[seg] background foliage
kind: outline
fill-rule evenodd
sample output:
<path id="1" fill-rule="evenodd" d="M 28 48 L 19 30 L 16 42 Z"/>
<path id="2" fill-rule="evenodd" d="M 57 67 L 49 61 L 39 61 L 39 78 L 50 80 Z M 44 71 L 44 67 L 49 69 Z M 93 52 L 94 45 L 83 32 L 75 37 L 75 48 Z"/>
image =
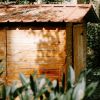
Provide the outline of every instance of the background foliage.
<path id="1" fill-rule="evenodd" d="M 88 70 L 91 69 L 93 70 L 87 75 L 87 84 L 91 82 L 96 81 L 98 80 L 99 82 L 98 86 L 95 93 L 93 93 L 95 94 L 88 99 L 91 100 L 99 100 L 100 98 L 100 59 L 99 61 L 100 57 L 100 23 L 98 24 L 88 23 L 87 28 L 87 52 L 88 50 L 87 55 L 87 68 Z"/>

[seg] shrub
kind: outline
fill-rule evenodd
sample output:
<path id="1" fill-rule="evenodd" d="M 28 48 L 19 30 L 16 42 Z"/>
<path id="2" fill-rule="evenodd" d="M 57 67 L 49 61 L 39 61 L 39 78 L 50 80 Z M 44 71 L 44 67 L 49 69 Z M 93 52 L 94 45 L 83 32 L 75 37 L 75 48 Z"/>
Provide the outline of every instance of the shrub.
<path id="1" fill-rule="evenodd" d="M 91 96 L 95 89 L 98 83 L 99 82 L 92 83 L 86 87 L 86 80 L 85 75 L 86 77 L 86 72 L 84 71 L 82 71 L 80 75 L 78 80 L 75 83 L 75 76 L 74 71 L 72 67 L 69 67 L 67 80 L 66 82 L 63 74 L 62 82 L 63 83 L 59 84 L 58 80 L 53 80 L 52 82 L 43 75 L 42 75 L 38 78 L 36 77 L 36 73 L 35 73 L 31 75 L 30 74 L 30 78 L 26 78 L 21 72 L 19 76 L 22 84 L 22 86 L 18 87 L 17 88 L 15 83 L 10 86 L 3 86 L 3 90 L 2 94 L 3 100 L 6 100 L 7 98 L 11 100 L 13 100 L 17 97 L 21 98 L 19 99 L 22 100 L 39 100 L 37 99 L 44 100 L 83 100 L 83 99 L 88 97 Z M 65 86 L 64 84 L 65 82 Z"/>

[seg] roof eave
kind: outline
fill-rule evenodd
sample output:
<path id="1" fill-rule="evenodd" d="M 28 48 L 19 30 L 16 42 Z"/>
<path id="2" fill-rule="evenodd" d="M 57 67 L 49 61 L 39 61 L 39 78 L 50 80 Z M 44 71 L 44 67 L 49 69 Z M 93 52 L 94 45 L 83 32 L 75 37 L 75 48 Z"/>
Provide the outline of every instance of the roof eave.
<path id="1" fill-rule="evenodd" d="M 84 18 L 85 21 L 87 22 L 96 23 L 100 23 L 100 20 L 97 15 L 95 11 L 94 10 L 93 6 L 92 5 L 89 11 L 88 11 Z"/>

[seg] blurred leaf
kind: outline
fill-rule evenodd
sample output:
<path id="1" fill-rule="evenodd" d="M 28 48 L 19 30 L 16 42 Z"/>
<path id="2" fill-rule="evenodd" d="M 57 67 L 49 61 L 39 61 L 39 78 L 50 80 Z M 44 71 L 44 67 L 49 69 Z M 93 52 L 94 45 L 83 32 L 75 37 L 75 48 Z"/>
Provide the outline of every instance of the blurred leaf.
<path id="1" fill-rule="evenodd" d="M 2 100 L 6 100 L 6 86 L 4 84 L 2 87 Z"/>
<path id="2" fill-rule="evenodd" d="M 40 79 L 40 83 L 38 87 L 39 90 L 41 90 L 44 86 L 46 84 L 46 80 L 47 79 L 44 78 Z"/>
<path id="3" fill-rule="evenodd" d="M 24 85 L 28 83 L 28 81 L 26 77 L 25 78 L 24 74 L 20 73 L 19 76 L 22 83 L 22 85 Z"/>
<path id="4" fill-rule="evenodd" d="M 25 93 L 25 99 L 23 100 L 30 100 L 31 99 L 30 95 L 31 96 L 28 90 L 26 90 Z"/>
<path id="5" fill-rule="evenodd" d="M 30 83 L 31 89 L 33 92 L 35 96 L 37 92 L 37 87 L 36 83 L 34 79 L 34 76 L 33 78 L 31 74 L 30 77 Z"/>
<path id="6" fill-rule="evenodd" d="M 6 96 L 8 97 L 10 93 L 11 89 L 11 87 L 10 86 L 6 86 Z"/>
<path id="7" fill-rule="evenodd" d="M 66 95 L 66 96 L 64 100 L 72 100 L 72 98 L 73 88 L 72 88 L 68 90 L 65 95 Z"/>
<path id="8" fill-rule="evenodd" d="M 52 87 L 55 88 L 56 88 L 57 84 L 57 80 L 53 80 L 52 83 Z"/>
<path id="9" fill-rule="evenodd" d="M 38 98 L 42 95 L 47 91 L 47 88 L 43 88 L 39 91 L 38 92 L 36 96 L 36 98 Z"/>
<path id="10" fill-rule="evenodd" d="M 92 70 L 93 69 L 89 69 L 86 71 L 86 75 L 88 75 Z"/>
<path id="11" fill-rule="evenodd" d="M 82 82 L 83 78 L 86 79 L 86 71 L 85 70 L 81 71 L 81 72 L 78 78 L 78 82 Z M 85 79 L 85 81 L 86 81 L 86 80 Z"/>
<path id="12" fill-rule="evenodd" d="M 86 95 L 85 93 L 86 97 L 90 97 L 96 89 L 96 88 L 98 84 L 98 82 L 94 82 L 90 84 L 89 84 L 87 88 L 86 89 Z"/>
<path id="13" fill-rule="evenodd" d="M 52 91 L 50 94 L 49 100 L 55 100 L 56 98 L 56 94 Z"/>
<path id="14" fill-rule="evenodd" d="M 16 83 L 13 83 L 12 87 L 11 85 L 11 89 L 10 92 L 13 94 L 17 88 L 16 87 Z"/>
<path id="15" fill-rule="evenodd" d="M 16 97 L 21 94 L 22 94 L 22 93 L 26 88 L 27 87 L 29 86 L 29 83 L 26 84 L 16 89 L 14 93 L 13 94 L 14 97 Z"/>
<path id="16" fill-rule="evenodd" d="M 73 66 L 69 66 L 68 72 L 67 83 L 67 89 L 69 89 L 73 87 L 75 80 L 75 73 L 72 67 Z"/>
<path id="17" fill-rule="evenodd" d="M 72 96 L 72 100 L 82 100 L 84 98 L 85 92 L 85 90 L 86 86 L 85 88 L 86 84 L 85 80 L 84 75 L 81 80 L 81 83 L 79 80 L 79 83 L 77 83 L 74 89 Z"/>
<path id="18" fill-rule="evenodd" d="M 63 72 L 62 83 L 62 89 L 64 93 L 65 85 L 65 74 Z"/>

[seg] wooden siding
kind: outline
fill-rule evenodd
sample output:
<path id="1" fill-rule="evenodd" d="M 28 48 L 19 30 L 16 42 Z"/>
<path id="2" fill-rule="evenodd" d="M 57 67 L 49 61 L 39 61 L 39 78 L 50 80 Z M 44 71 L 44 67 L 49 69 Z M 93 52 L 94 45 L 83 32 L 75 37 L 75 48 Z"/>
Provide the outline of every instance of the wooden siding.
<path id="1" fill-rule="evenodd" d="M 74 45 L 73 43 L 74 49 L 73 47 L 74 51 L 73 49 L 74 59 L 74 66 L 76 77 L 77 78 L 82 70 L 84 69 L 85 66 L 86 68 L 86 35 L 85 31 L 84 24 L 76 24 L 78 25 L 74 25 L 73 28 L 73 39 Z"/>
<path id="2" fill-rule="evenodd" d="M 65 66 L 66 70 L 65 68 L 65 74 L 67 78 L 67 74 L 66 74 L 68 70 L 68 68 L 70 65 L 74 65 L 72 63 L 72 42 L 73 44 L 72 39 L 72 23 L 70 23 L 66 25 L 66 68 Z"/>
<path id="3" fill-rule="evenodd" d="M 63 74 L 63 69 L 65 65 L 66 51 L 66 29 L 63 27 L 46 28 L 40 27 L 36 27 L 38 28 L 31 28 L 25 29 L 27 28 L 19 29 L 20 28 L 12 29 L 8 29 L 7 32 L 7 82 L 9 83 L 19 78 L 18 77 L 19 72 L 23 72 L 26 76 L 29 76 L 29 74 L 33 73 L 35 69 L 36 71 L 37 69 L 38 74 L 47 74 L 45 75 L 51 79 L 51 80 L 55 78 L 61 80 L 62 72 Z"/>
<path id="4" fill-rule="evenodd" d="M 0 29 L 0 70 L 3 70 L 3 73 L 0 77 L 0 81 L 4 82 L 4 81 L 6 74 L 6 30 L 4 29 Z"/>

